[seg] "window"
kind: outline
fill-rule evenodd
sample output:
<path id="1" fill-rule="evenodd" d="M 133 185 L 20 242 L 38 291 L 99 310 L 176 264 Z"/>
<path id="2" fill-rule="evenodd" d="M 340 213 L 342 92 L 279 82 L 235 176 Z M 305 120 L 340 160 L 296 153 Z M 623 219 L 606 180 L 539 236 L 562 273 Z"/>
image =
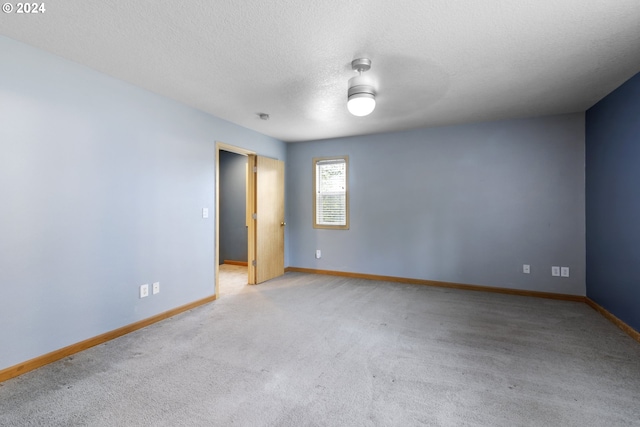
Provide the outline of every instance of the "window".
<path id="1" fill-rule="evenodd" d="M 314 216 L 313 223 L 313 228 L 345 229 L 349 229 L 349 220 L 348 177 L 348 156 L 316 158 L 313 159 L 314 184 L 313 213 Z"/>

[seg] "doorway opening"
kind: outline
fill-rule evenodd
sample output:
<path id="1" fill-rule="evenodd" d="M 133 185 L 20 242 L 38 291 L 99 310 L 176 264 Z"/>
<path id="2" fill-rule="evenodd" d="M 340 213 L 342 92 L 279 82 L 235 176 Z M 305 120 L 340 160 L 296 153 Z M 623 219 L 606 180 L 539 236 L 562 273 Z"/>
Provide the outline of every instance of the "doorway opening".
<path id="1" fill-rule="evenodd" d="M 253 195 L 249 180 L 248 159 L 256 154 L 254 152 L 222 143 L 216 141 L 216 209 L 215 292 L 217 296 L 239 293 L 250 281 L 250 269 L 248 265 L 250 259 L 251 245 L 249 245 L 250 205 L 250 200 Z"/>
<path id="2" fill-rule="evenodd" d="M 220 275 L 220 264 L 225 262 L 225 258 L 220 258 L 221 250 L 221 235 L 221 202 L 221 181 L 221 158 L 226 156 L 225 151 L 246 157 L 246 187 L 244 215 L 241 208 L 237 208 L 236 213 L 230 213 L 240 221 L 238 225 L 229 228 L 242 228 L 242 218 L 245 222 L 246 234 L 238 232 L 237 236 L 247 236 L 236 238 L 236 245 L 246 243 L 247 281 L 249 285 L 261 283 L 284 274 L 284 238 L 286 225 L 284 210 L 284 162 L 277 159 L 259 156 L 248 150 L 216 142 L 216 224 L 215 247 L 215 295 L 220 296 L 220 284 L 222 283 Z M 232 189 L 229 194 L 241 193 Z"/>

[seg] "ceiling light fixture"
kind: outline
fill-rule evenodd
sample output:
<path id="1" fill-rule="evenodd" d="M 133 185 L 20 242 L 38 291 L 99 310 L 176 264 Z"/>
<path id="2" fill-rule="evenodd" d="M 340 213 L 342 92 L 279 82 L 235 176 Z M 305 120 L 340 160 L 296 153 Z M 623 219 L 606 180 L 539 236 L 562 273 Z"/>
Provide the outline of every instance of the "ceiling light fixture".
<path id="1" fill-rule="evenodd" d="M 375 108 L 376 104 L 374 87 L 362 76 L 363 72 L 368 71 L 371 67 L 371 60 L 364 58 L 360 58 L 352 61 L 351 65 L 353 70 L 359 72 L 358 76 L 354 77 L 349 80 L 348 97 L 347 107 L 350 113 L 356 116 L 365 116 L 371 114 Z"/>

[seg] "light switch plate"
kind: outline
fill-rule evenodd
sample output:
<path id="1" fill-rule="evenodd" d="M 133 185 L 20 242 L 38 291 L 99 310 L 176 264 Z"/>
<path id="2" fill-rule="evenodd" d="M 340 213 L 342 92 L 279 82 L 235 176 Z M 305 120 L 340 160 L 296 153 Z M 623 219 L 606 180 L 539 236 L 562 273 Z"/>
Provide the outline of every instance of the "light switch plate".
<path id="1" fill-rule="evenodd" d="M 558 266 L 552 266 L 551 270 L 552 272 L 552 276 L 559 277 L 560 275 L 560 267 Z"/>
<path id="2" fill-rule="evenodd" d="M 206 219 L 207 218 L 209 217 L 209 212 L 208 208 L 203 208 L 202 211 L 202 217 Z"/>
<path id="3" fill-rule="evenodd" d="M 152 288 L 152 292 L 154 295 L 159 293 L 160 291 L 160 283 L 158 282 L 154 282 Z"/>
<path id="4" fill-rule="evenodd" d="M 569 267 L 561 267 L 561 277 L 568 277 L 570 276 L 570 272 Z"/>
<path id="5" fill-rule="evenodd" d="M 523 273 L 526 274 L 530 274 L 530 266 L 531 265 L 525 264 L 523 266 Z"/>

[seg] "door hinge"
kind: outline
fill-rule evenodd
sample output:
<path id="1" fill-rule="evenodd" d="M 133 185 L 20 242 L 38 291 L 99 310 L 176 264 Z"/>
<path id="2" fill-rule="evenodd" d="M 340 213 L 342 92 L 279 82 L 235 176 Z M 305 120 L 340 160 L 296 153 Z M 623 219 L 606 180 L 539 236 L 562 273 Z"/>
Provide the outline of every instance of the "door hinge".
<path id="1" fill-rule="evenodd" d="M 252 215 L 252 219 L 257 220 L 257 213 L 253 213 Z"/>
<path id="2" fill-rule="evenodd" d="M 253 172 L 256 173 L 257 173 L 257 166 L 254 166 L 253 168 Z"/>
<path id="3" fill-rule="evenodd" d="M 254 266 L 255 268 L 256 264 L 256 260 L 252 260 L 252 266 Z"/>

